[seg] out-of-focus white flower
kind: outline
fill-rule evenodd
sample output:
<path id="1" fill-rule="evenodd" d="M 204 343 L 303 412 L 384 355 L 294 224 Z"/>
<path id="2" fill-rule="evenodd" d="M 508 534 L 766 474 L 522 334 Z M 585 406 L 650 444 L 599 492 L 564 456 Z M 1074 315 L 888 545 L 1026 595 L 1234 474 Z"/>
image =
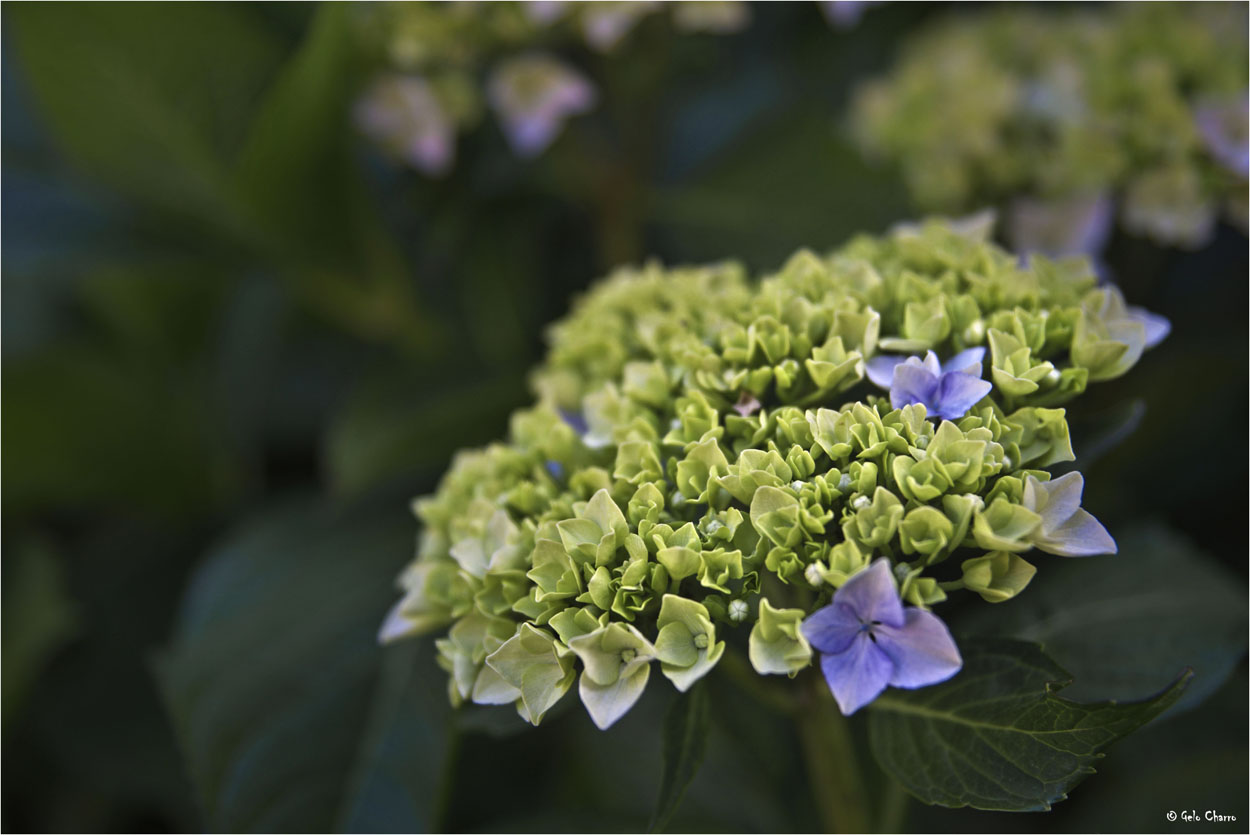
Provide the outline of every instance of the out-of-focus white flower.
<path id="1" fill-rule="evenodd" d="M 819 4 L 829 24 L 840 29 L 848 29 L 855 26 L 865 11 L 869 8 L 882 3 L 871 0 L 825 0 Z"/>
<path id="2" fill-rule="evenodd" d="M 1250 101 L 1245 93 L 1235 98 L 1219 101 L 1207 101 L 1199 104 L 1194 111 L 1195 122 L 1208 150 L 1215 159 L 1228 170 L 1245 180 L 1250 174 L 1250 147 L 1248 143 L 1250 132 L 1247 122 L 1250 115 Z"/>
<path id="3" fill-rule="evenodd" d="M 1127 190 L 1122 218 L 1123 226 L 1131 232 L 1149 237 L 1160 244 L 1194 248 L 1205 245 L 1214 233 L 1217 207 L 1204 193 L 1198 172 L 1192 168 L 1174 166 L 1154 170 L 1137 177 Z"/>
<path id="4" fill-rule="evenodd" d="M 673 24 L 678 30 L 686 32 L 701 32 L 715 34 L 731 34 L 742 30 L 750 24 L 750 11 L 747 3 L 734 0 L 709 0 L 705 2 L 677 2 L 673 4 Z"/>
<path id="5" fill-rule="evenodd" d="M 1077 255 L 1096 255 L 1103 249 L 1111 232 L 1113 217 L 1113 201 L 1105 191 L 1057 199 L 1020 198 L 1011 205 L 1008 221 L 1008 233 L 1014 248 L 1023 253 L 1035 252 L 1050 257 Z"/>
<path id="6" fill-rule="evenodd" d="M 439 176 L 447 172 L 455 159 L 455 124 L 428 82 L 419 76 L 390 75 L 377 79 L 357 102 L 355 109 L 355 122 L 363 132 L 386 149 L 425 174 Z"/>
<path id="7" fill-rule="evenodd" d="M 596 94 L 593 85 L 580 73 L 549 55 L 533 54 L 508 60 L 492 74 L 488 89 L 489 101 L 502 123 L 506 135 L 514 151 L 522 157 L 533 157 L 545 150 L 558 135 L 568 117 L 588 111 L 594 105 Z"/>
<path id="8" fill-rule="evenodd" d="M 529 19 L 534 23 L 545 26 L 555 22 L 567 13 L 569 4 L 563 0 L 528 0 L 522 4 L 522 8 Z"/>
<path id="9" fill-rule="evenodd" d="M 589 45 L 601 52 L 609 52 L 630 32 L 641 18 L 658 10 L 661 4 L 657 2 L 594 2 L 581 5 L 583 36 Z"/>

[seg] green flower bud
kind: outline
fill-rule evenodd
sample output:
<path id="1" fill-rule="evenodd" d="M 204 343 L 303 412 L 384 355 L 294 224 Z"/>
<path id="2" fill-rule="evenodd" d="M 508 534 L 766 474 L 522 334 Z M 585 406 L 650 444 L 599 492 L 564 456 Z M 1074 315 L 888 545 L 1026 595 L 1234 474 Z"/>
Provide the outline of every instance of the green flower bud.
<path id="1" fill-rule="evenodd" d="M 603 566 L 615 563 L 617 547 L 623 543 L 628 530 L 627 520 L 606 489 L 600 489 L 577 513 L 577 518 L 561 521 L 556 525 L 565 551 L 578 563 Z"/>
<path id="2" fill-rule="evenodd" d="M 852 419 L 849 413 L 822 408 L 813 411 L 809 410 L 806 414 L 810 429 L 816 443 L 833 462 L 845 461 L 853 450 L 853 440 L 851 436 Z"/>
<path id="3" fill-rule="evenodd" d="M 946 599 L 946 594 L 940 587 L 936 579 L 929 577 L 921 577 L 918 570 L 909 573 L 901 583 L 900 595 L 903 600 L 918 607 L 926 608 Z"/>
<path id="4" fill-rule="evenodd" d="M 699 555 L 700 562 L 697 573 L 699 582 L 703 587 L 730 594 L 729 582 L 743 579 L 744 573 L 741 551 L 720 548 L 702 551 Z"/>
<path id="5" fill-rule="evenodd" d="M 626 395 L 647 405 L 662 408 L 666 406 L 670 398 L 670 384 L 663 365 L 658 362 L 629 362 L 624 365 L 622 390 Z"/>
<path id="6" fill-rule="evenodd" d="M 799 626 L 807 613 L 799 609 L 774 609 L 766 598 L 760 598 L 758 619 L 750 634 L 749 641 L 749 658 L 755 670 L 761 674 L 785 674 L 792 677 L 811 663 L 812 651 Z"/>
<path id="7" fill-rule="evenodd" d="M 676 425 L 663 438 L 664 445 L 683 448 L 690 444 L 711 438 L 719 438 L 725 430 L 720 425 L 720 413 L 709 403 L 703 392 L 693 391 L 684 397 L 678 399 L 676 403 Z"/>
<path id="8" fill-rule="evenodd" d="M 862 550 L 852 539 L 847 539 L 831 548 L 827 556 L 827 569 L 823 574 L 823 579 L 835 588 L 839 588 L 852 576 L 869 565 L 873 557 L 871 550 Z"/>
<path id="9" fill-rule="evenodd" d="M 895 495 L 878 486 L 871 501 L 865 506 L 859 505 L 852 515 L 844 517 L 843 528 L 846 537 L 869 549 L 884 548 L 895 535 L 904 512 L 903 504 Z"/>
<path id="10" fill-rule="evenodd" d="M 788 491 L 772 487 L 761 487 L 755 493 L 751 503 L 750 515 L 751 521 L 756 530 L 774 544 L 783 548 L 793 548 L 803 537 L 803 530 L 799 522 L 800 510 L 800 501 Z"/>
<path id="11" fill-rule="evenodd" d="M 479 578 L 484 577 L 488 570 L 508 569 L 523 566 L 523 557 L 517 546 L 518 529 L 506 512 L 500 509 L 495 511 L 484 525 L 480 535 L 462 539 L 450 548 L 451 556 L 467 574 Z"/>
<path id="12" fill-rule="evenodd" d="M 976 542 L 979 546 L 988 550 L 1000 550 L 1018 552 L 1030 549 L 1032 545 L 1028 540 L 1033 531 L 1040 525 L 1041 517 L 1021 505 L 1012 503 L 1004 497 L 995 498 L 984 510 L 974 512 L 973 533 Z"/>
<path id="13" fill-rule="evenodd" d="M 808 374 L 817 391 L 826 392 L 847 388 L 862 379 L 864 375 L 864 357 L 857 351 L 848 351 L 844 349 L 842 339 L 835 335 L 825 345 L 814 348 L 811 357 L 803 362 Z"/>
<path id="14" fill-rule="evenodd" d="M 729 464 L 718 443 L 714 438 L 709 438 L 690 449 L 685 458 L 676 465 L 676 485 L 678 489 L 687 500 L 705 502 L 709 500 L 709 487 L 715 487 L 715 479 L 729 471 Z"/>
<path id="15" fill-rule="evenodd" d="M 1055 368 L 1050 362 L 1034 360 L 1030 348 L 1016 337 L 991 327 L 988 333 L 991 355 L 991 377 L 996 387 L 1006 395 L 1015 398 L 1026 396 L 1038 390 L 1039 383 Z"/>
<path id="16" fill-rule="evenodd" d="M 774 488 L 790 483 L 794 475 L 791 468 L 775 449 L 767 450 L 747 449 L 741 453 L 736 463 L 728 468 L 728 473 L 717 479 L 718 484 L 737 500 L 749 504 L 758 490 L 764 487 Z"/>
<path id="17" fill-rule="evenodd" d="M 934 507 L 922 506 L 908 511 L 899 525 L 899 536 L 902 549 L 905 554 L 913 554 L 918 553 L 926 557 L 926 562 L 932 563 L 947 555 L 951 549 L 954 532 L 954 526 L 947 516 Z"/>
<path id="18" fill-rule="evenodd" d="M 1017 554 L 1005 551 L 997 551 L 962 562 L 963 580 L 965 587 L 980 594 L 982 598 L 991 603 L 1003 602 L 1013 597 L 1026 587 L 1036 572 L 1036 568 Z"/>
<path id="19" fill-rule="evenodd" d="M 607 623 L 607 617 L 606 613 L 599 619 L 587 608 L 570 607 L 563 610 L 550 619 L 549 624 L 556 632 L 562 642 L 567 645 L 574 638 L 591 633 Z"/>
<path id="20" fill-rule="evenodd" d="M 660 480 L 664 474 L 655 445 L 648 441 L 635 440 L 625 442 L 618 447 L 613 474 L 614 478 L 626 481 L 633 485 Z"/>
<path id="21" fill-rule="evenodd" d="M 1069 430 L 1064 409 L 1023 408 L 1007 416 L 1007 421 L 1022 430 L 1018 446 L 1020 464 L 1036 467 L 1047 467 L 1059 463 L 1076 460 L 1071 445 Z"/>

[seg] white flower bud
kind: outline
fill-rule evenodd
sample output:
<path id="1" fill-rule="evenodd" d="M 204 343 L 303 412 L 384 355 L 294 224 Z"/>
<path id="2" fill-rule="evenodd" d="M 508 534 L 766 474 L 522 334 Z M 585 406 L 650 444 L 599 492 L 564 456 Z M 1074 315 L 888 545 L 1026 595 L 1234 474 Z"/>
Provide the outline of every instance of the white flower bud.
<path id="1" fill-rule="evenodd" d="M 871 506 L 871 500 L 866 495 L 859 495 L 854 498 L 851 503 L 852 507 L 857 510 L 862 510 Z"/>
<path id="2" fill-rule="evenodd" d="M 746 620 L 749 614 L 749 607 L 745 600 L 735 599 L 730 601 L 728 608 L 728 616 L 731 621 L 735 623 L 740 623 Z"/>
<path id="3" fill-rule="evenodd" d="M 818 562 L 813 562 L 806 567 L 805 572 L 805 577 L 808 583 L 814 587 L 819 587 L 825 582 L 822 573 L 822 565 Z"/>

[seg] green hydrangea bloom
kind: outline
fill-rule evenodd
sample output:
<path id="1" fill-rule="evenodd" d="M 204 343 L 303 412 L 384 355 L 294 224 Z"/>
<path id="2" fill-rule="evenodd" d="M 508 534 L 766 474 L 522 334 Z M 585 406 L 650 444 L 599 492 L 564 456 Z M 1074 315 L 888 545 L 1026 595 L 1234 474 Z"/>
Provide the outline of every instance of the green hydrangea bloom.
<path id="1" fill-rule="evenodd" d="M 867 154 L 896 162 L 917 204 L 926 211 L 963 212 L 993 204 L 1009 212 L 1009 235 L 1016 247 L 1044 251 L 1093 251 L 1105 240 L 1112 203 L 1120 203 L 1119 218 L 1124 229 L 1169 245 L 1198 246 L 1210 238 L 1216 218 L 1227 203 L 1230 216 L 1244 225 L 1247 195 L 1246 162 L 1247 25 L 1245 4 L 1189 3 L 1125 3 L 1030 11 L 1014 6 L 929 27 L 910 41 L 890 75 L 861 87 L 851 114 L 852 129 Z"/>
<path id="2" fill-rule="evenodd" d="M 932 223 L 857 238 L 826 257 L 800 251 L 775 273 L 753 280 L 735 266 L 618 271 L 578 300 L 569 316 L 551 329 L 552 351 L 533 377 L 538 403 L 514 415 L 507 442 L 458 454 L 436 493 L 414 504 L 423 528 L 416 559 L 399 578 L 404 593 L 381 629 L 385 641 L 450 627 L 438 646 L 453 703 L 509 704 L 535 725 L 578 680 L 578 693 L 597 725 L 607 727 L 627 712 L 647 687 L 653 660 L 674 686 L 684 691 L 717 667 L 724 654 L 745 652 L 759 674 L 794 674 L 811 663 L 812 649 L 798 627 L 806 616 L 877 559 L 889 559 L 906 603 L 928 608 L 965 589 L 997 603 L 1022 592 L 1036 569 L 1020 556 L 1033 549 L 1067 557 L 1112 551 L 1115 543 L 1079 504 L 1083 483 L 1075 472 L 1052 481 L 1044 468 L 1073 459 L 1063 404 L 1095 382 L 1126 372 L 1145 347 L 1143 328 L 1115 289 L 1098 287 L 1087 262 L 1022 261 L 988 241 L 989 227 Z M 987 360 L 984 382 L 965 368 L 943 372 L 975 380 L 975 400 L 954 419 L 937 418 L 920 396 L 900 399 L 898 364 L 888 397 L 870 383 L 866 372 L 894 352 L 932 351 L 943 358 L 968 349 Z M 913 358 L 910 373 L 927 368 Z"/>

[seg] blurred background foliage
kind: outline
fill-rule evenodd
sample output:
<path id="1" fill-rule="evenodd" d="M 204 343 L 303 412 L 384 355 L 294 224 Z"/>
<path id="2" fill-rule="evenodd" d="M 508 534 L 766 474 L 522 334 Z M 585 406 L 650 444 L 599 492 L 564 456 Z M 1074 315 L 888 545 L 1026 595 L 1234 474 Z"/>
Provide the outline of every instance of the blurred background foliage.
<path id="1" fill-rule="evenodd" d="M 659 724 L 671 694 L 655 687 L 625 722 L 601 734 L 575 709 L 528 730 L 507 711 L 449 709 L 428 641 L 381 651 L 372 640 L 417 531 L 407 501 L 430 490 L 455 449 L 501 436 L 510 410 L 527 402 L 526 373 L 541 355 L 543 326 L 566 311 L 570 296 L 614 265 L 654 256 L 671 263 L 735 258 L 767 270 L 801 245 L 827 250 L 858 230 L 879 231 L 913 214 L 896 171 L 863 162 L 840 122 L 857 83 L 888 68 L 904 38 L 936 20 L 976 11 L 930 3 L 871 8 L 854 29 L 829 28 L 815 4 L 753 4 L 749 28 L 729 36 L 678 34 L 656 19 L 643 19 L 617 54 L 563 48 L 599 88 L 599 107 L 574 120 L 541 158 L 519 160 L 491 124 L 459 139 L 455 168 L 434 180 L 398 165 L 354 132 L 350 109 L 378 64 L 350 4 L 22 4 L 3 8 L 3 80 L 3 478 L 3 827 L 12 830 L 615 830 L 644 828 L 658 790 Z M 1171 805 L 1246 816 L 1245 514 L 1246 238 L 1224 225 L 1210 246 L 1183 253 L 1117 234 L 1105 255 L 1129 300 L 1171 317 L 1174 333 L 1130 375 L 1090 392 L 1072 421 L 1090 508 L 1121 538 L 1122 552 L 1098 576 L 1040 575 L 1033 605 L 1090 593 L 1121 594 L 1125 614 L 1100 625 L 1037 622 L 1003 607 L 993 625 L 1057 646 L 1091 699 L 1145 693 L 1193 665 L 1198 697 L 1113 750 L 1103 770 L 1048 816 L 1013 816 L 910 807 L 896 823 L 930 831 L 1162 830 Z M 818 825 L 790 727 L 723 680 L 717 682 L 709 756 L 671 827 L 675 830 L 809 830 Z M 1143 645 L 1143 623 L 1175 624 L 1176 641 Z"/>

